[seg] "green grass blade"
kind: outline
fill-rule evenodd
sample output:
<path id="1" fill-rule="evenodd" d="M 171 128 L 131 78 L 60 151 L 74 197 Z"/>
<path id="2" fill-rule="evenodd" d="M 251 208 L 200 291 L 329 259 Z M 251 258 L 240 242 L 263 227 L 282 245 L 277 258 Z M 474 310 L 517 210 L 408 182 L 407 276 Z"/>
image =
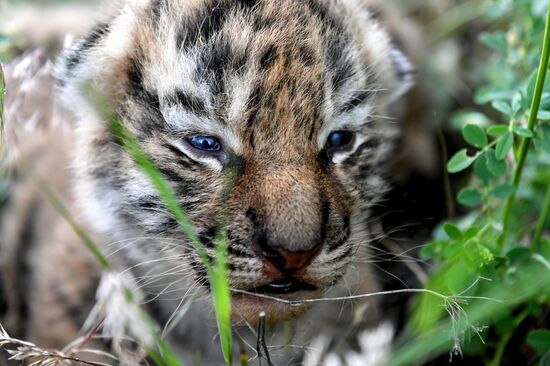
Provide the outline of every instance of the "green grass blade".
<path id="1" fill-rule="evenodd" d="M 182 366 L 178 359 L 168 346 L 163 342 L 159 335 L 155 331 L 154 335 L 156 344 L 160 351 L 160 356 L 166 366 Z"/>
<path id="2" fill-rule="evenodd" d="M 149 356 L 154 362 L 157 366 L 168 366 L 164 361 L 163 357 L 156 351 L 152 349 L 147 349 L 146 351 Z"/>
<path id="3" fill-rule="evenodd" d="M 225 361 L 229 366 L 232 362 L 232 357 L 233 345 L 231 325 L 231 297 L 227 259 L 227 240 L 225 230 L 219 232 L 216 238 L 216 262 L 213 271 L 210 275 L 211 284 L 220 340 Z"/>

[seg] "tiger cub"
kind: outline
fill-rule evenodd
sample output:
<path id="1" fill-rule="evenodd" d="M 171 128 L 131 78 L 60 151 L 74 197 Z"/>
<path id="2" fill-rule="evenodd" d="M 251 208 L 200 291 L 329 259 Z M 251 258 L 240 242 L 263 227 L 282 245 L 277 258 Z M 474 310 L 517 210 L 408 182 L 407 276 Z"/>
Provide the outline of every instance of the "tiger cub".
<path id="1" fill-rule="evenodd" d="M 33 168 L 61 195 L 76 218 L 120 270 L 130 278 L 150 315 L 161 325 L 172 323 L 166 338 L 187 365 L 199 353 L 202 365 L 221 364 L 207 275 L 200 258 L 147 177 L 116 138 L 87 92 L 89 85 L 102 94 L 164 176 L 190 220 L 209 258 L 215 257 L 215 234 L 223 221 L 226 231 L 234 329 L 245 339 L 251 337 L 261 311 L 273 328 L 266 344 L 272 345 L 272 359 L 285 363 L 304 359 L 300 347 L 275 347 L 287 343 L 304 346 L 315 336 L 326 333 L 335 338 L 349 331 L 356 304 L 351 302 L 296 306 L 273 299 L 296 300 L 374 291 L 367 264 L 371 207 L 379 203 L 388 188 L 384 176 L 399 126 L 395 120 L 398 102 L 411 85 L 413 66 L 395 44 L 366 0 L 126 0 L 112 17 L 101 23 L 66 52 L 59 66 L 59 99 L 72 116 L 53 112 L 30 137 L 18 130 L 22 125 L 7 113 L 4 135 L 12 182 L 3 208 L 2 233 L 4 292 L 10 295 L 12 325 L 30 340 L 48 347 L 61 347 L 75 338 L 92 305 L 101 270 L 75 234 L 39 193 L 30 194 L 26 188 L 33 184 L 25 172 Z M 8 111 L 17 80 L 8 70 Z M 297 318 L 290 339 L 283 321 Z M 376 321 L 376 309 L 372 306 L 363 312 Z M 14 213 L 19 209 L 24 219 L 14 222 Z"/>

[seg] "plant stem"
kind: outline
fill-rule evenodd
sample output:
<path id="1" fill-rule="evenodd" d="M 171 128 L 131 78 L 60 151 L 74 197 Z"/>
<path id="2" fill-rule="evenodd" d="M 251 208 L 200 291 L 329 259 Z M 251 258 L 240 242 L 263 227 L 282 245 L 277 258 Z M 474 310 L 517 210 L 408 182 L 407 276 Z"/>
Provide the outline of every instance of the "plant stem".
<path id="1" fill-rule="evenodd" d="M 541 237 L 550 212 L 550 185 L 549 185 L 543 205 L 542 211 L 538 221 L 531 245 L 531 249 L 533 253 L 537 252 L 539 250 Z"/>
<path id="2" fill-rule="evenodd" d="M 524 311 L 518 315 L 514 320 L 514 326 L 512 330 L 503 335 L 498 344 L 494 355 L 492 359 L 488 364 L 488 366 L 499 366 L 501 363 L 502 357 L 508 343 L 510 339 L 513 335 L 514 330 L 524 321 L 528 314 L 528 311 Z"/>
<path id="3" fill-rule="evenodd" d="M 547 71 L 550 54 L 550 5 L 547 14 L 542 52 L 536 82 L 527 128 L 533 132 L 536 122 Z M 530 138 L 523 137 L 521 141 L 518 155 L 518 159 L 513 178 L 513 186 L 517 189 L 521 180 L 523 169 L 531 142 Z M 514 203 L 516 194 L 514 192 L 508 199 L 505 204 L 503 212 L 503 230 L 497 243 L 496 254 L 501 255 L 506 241 L 506 237 L 508 232 L 511 210 Z"/>

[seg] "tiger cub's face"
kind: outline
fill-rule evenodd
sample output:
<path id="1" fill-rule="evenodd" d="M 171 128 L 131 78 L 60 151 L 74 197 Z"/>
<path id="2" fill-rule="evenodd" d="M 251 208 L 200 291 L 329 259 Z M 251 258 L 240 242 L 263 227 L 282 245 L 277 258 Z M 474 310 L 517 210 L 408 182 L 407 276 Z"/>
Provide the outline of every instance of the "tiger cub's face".
<path id="1" fill-rule="evenodd" d="M 388 117 L 387 106 L 407 80 L 410 66 L 400 52 L 394 49 L 387 34 L 360 0 L 200 0 L 154 1 L 128 1 L 118 15 L 96 29 L 67 54 L 64 66 L 63 95 L 79 117 L 77 150 L 78 193 L 90 222 L 113 238 L 135 240 L 120 246 L 127 266 L 154 261 L 157 281 L 165 274 L 164 285 L 175 279 L 186 287 L 205 283 L 205 271 L 196 253 L 149 182 L 120 145 L 82 93 L 83 85 L 90 82 L 107 96 L 123 121 L 163 173 L 190 219 L 209 256 L 214 257 L 214 237 L 221 222 L 227 227 L 231 287 L 288 299 L 315 298 L 342 277 L 359 246 L 368 240 L 366 229 L 369 207 L 379 201 L 385 188 L 381 174 L 397 127 Z M 240 316 L 253 322 L 260 310 L 265 310 L 270 321 L 286 319 L 305 310 L 250 295 L 236 294 L 233 298 L 236 321 Z"/>

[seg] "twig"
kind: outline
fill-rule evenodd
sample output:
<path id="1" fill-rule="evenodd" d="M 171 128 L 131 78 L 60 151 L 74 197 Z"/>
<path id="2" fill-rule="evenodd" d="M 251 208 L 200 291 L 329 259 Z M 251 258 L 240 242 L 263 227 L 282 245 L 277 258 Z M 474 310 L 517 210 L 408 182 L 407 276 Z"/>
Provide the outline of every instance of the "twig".
<path id="1" fill-rule="evenodd" d="M 257 334 L 257 349 L 259 365 L 261 366 L 262 351 L 264 353 L 269 366 L 273 366 L 271 361 L 270 356 L 265 340 L 266 316 L 265 312 L 263 311 L 259 313 L 258 329 Z"/>
<path id="2" fill-rule="evenodd" d="M 93 337 L 98 331 L 103 324 L 104 320 L 103 318 L 102 320 L 97 323 L 85 336 L 79 344 L 73 349 L 71 351 L 73 354 L 77 352 L 85 346 Z"/>

